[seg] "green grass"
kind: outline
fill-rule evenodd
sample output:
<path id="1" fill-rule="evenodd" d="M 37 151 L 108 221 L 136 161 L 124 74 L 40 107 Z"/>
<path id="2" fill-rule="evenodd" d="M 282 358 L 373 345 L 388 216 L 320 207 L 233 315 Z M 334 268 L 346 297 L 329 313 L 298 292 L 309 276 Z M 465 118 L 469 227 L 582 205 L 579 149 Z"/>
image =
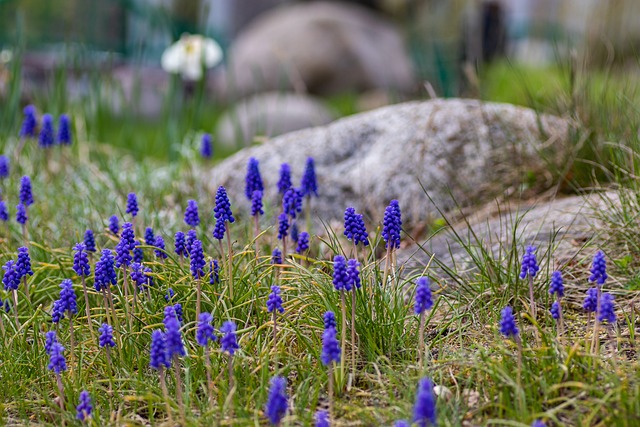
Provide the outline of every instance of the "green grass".
<path id="1" fill-rule="evenodd" d="M 180 360 L 188 425 L 266 425 L 263 409 L 271 376 L 278 374 L 287 377 L 291 408 L 283 425 L 312 425 L 313 412 L 327 405 L 327 372 L 319 361 L 323 312 L 333 310 L 341 327 L 340 299 L 331 282 L 333 256 L 352 250 L 339 229 L 315 229 L 310 257 L 290 256 L 278 279 L 268 256 L 277 244 L 275 222 L 277 200 L 269 200 L 261 226 L 260 257 L 255 257 L 251 219 L 246 212 L 234 212 L 239 220 L 232 225 L 234 299 L 230 298 L 227 274 L 222 261 L 221 284 L 203 284 L 203 311 L 212 312 L 216 328 L 228 319 L 237 322 L 240 350 L 234 359 L 235 391 L 229 396 L 226 356 L 214 345 L 211 360 L 214 383 L 213 405 L 209 403 L 202 349 L 195 344 L 195 285 L 187 265 L 173 254 L 173 234 L 187 229 L 181 218 L 188 199 L 198 200 L 202 224 L 197 230 L 208 258 L 220 259 L 219 244 L 212 239 L 214 197 L 208 190 L 206 170 L 212 166 L 198 157 L 196 134 L 209 112 L 194 105 L 172 117 L 176 134 L 165 133 L 170 127 L 92 112 L 83 103 L 69 106 L 75 121 L 76 141 L 72 148 L 55 147 L 45 153 L 31 140 L 19 159 L 13 159 L 11 176 L 0 183 L 13 218 L 21 175 L 32 177 L 35 203 L 29 210 L 29 246 L 35 274 L 30 278 L 31 302 L 19 291 L 20 330 L 15 330 L 12 313 L 0 314 L 6 331 L 0 338 L 0 424 L 73 425 L 79 392 L 88 389 L 95 403 L 94 425 L 159 425 L 168 421 L 157 373 L 148 367 L 151 331 L 162 326 L 166 289 L 173 288 L 184 309 L 183 335 L 188 354 Z M 568 292 L 564 304 L 567 333 L 559 340 L 547 309 L 551 302 L 547 289 L 555 255 L 546 247 L 537 252 L 543 267 L 535 281 L 539 315 L 535 322 L 528 314 L 528 285 L 518 277 L 524 242 L 513 241 L 495 254 L 477 247 L 479 242 L 465 243 L 475 270 L 466 274 L 453 270 L 401 271 L 397 280 L 385 288 L 380 286 L 384 261 L 379 257 L 384 245 L 379 232 L 383 212 L 368 225 L 372 245 L 359 252 L 363 286 L 356 294 L 357 374 L 349 390 L 347 373 L 336 374 L 335 425 L 391 425 L 396 419 L 411 419 L 418 380 L 426 375 L 452 393 L 437 400 L 438 420 L 444 426 L 483 425 L 526 426 L 539 417 L 550 425 L 603 426 L 633 426 L 640 423 L 640 366 L 637 359 L 637 273 L 640 206 L 636 181 L 637 137 L 628 132 L 638 117 L 628 110 L 632 120 L 604 122 L 609 111 L 623 111 L 629 100 L 620 92 L 589 106 L 575 92 L 573 98 L 551 91 L 543 99 L 577 100 L 572 110 L 564 103 L 567 116 L 573 113 L 585 141 L 599 142 L 589 159 L 576 149 L 575 170 L 596 184 L 599 176 L 623 190 L 621 200 L 602 213 L 607 226 L 600 240 L 588 243 L 586 250 L 562 268 Z M 153 270 L 154 284 L 150 297 L 140 299 L 130 328 L 125 317 L 121 270 L 114 291 L 119 322 L 111 366 L 86 325 L 82 285 L 72 269 L 72 247 L 89 227 L 95 230 L 99 248 L 114 248 L 118 240 L 104 229 L 112 213 L 123 219 L 127 193 L 136 191 L 140 205 L 136 236 L 148 225 L 165 238 L 169 258 L 162 262 L 154 257 L 152 248 L 144 246 L 145 264 Z M 594 353 L 584 341 L 591 335 L 581 305 L 587 285 L 590 252 L 598 247 L 606 250 L 611 276 L 605 288 L 615 294 L 619 321 L 610 340 L 602 330 L 600 352 Z M 50 312 L 63 278 L 73 279 L 80 310 L 74 318 L 76 349 L 71 361 L 68 318 L 58 325 L 59 340 L 65 345 L 69 370 L 62 374 L 66 401 L 64 410 L 58 408 L 56 383 L 43 348 L 44 332 L 53 329 Z M 437 300 L 427 317 L 426 338 L 427 364 L 417 366 L 418 318 L 412 312 L 416 278 L 424 274 L 431 276 Z M 522 370 L 518 373 L 516 344 L 500 336 L 497 325 L 502 307 L 513 305 L 523 340 Z M 285 306 L 274 350 L 270 318 L 265 305 L 271 284 L 280 283 Z M 24 238 L 13 219 L 6 228 L 0 227 L 0 263 L 13 259 Z M 0 139 L 4 152 L 12 153 L 18 142 L 14 136 L 20 120 L 4 118 Z M 90 290 L 90 305 L 95 331 L 105 317 L 100 295 Z M 179 419 L 173 372 L 167 376 L 173 419 Z M 352 108 L 352 97 L 334 100 L 347 110 Z M 586 165 L 597 165 L 601 174 L 588 173 Z M 450 227 L 445 212 L 439 227 Z M 243 195 L 230 194 L 232 206 Z"/>

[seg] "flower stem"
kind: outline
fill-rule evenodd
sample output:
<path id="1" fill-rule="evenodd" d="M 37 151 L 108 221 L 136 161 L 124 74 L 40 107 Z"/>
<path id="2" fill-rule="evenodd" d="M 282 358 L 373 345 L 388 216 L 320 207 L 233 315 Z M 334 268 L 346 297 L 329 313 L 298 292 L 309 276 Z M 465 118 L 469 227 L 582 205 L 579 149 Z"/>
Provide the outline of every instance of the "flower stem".
<path id="1" fill-rule="evenodd" d="M 356 313 L 356 289 L 355 284 L 352 289 L 352 299 L 351 322 L 351 353 L 352 371 L 352 375 L 355 380 L 355 368 L 356 362 L 355 358 L 356 340 L 356 329 L 355 325 Z"/>
<path id="2" fill-rule="evenodd" d="M 20 325 L 18 315 L 18 299 L 17 290 L 14 289 L 12 295 L 13 293 L 14 310 L 13 308 L 14 313 L 14 317 L 16 326 L 16 330 L 20 330 Z"/>
<path id="3" fill-rule="evenodd" d="M 537 310 L 534 293 L 534 289 L 533 276 L 529 275 L 528 277 L 529 281 L 530 304 L 532 318 L 535 322 L 537 318 Z"/>
<path id="4" fill-rule="evenodd" d="M 180 367 L 180 363 L 177 355 L 174 354 L 173 359 L 174 370 L 176 382 L 176 397 L 178 402 L 180 414 L 182 422 L 182 425 L 186 425 L 185 411 L 182 392 L 182 385 Z"/>
<path id="5" fill-rule="evenodd" d="M 425 315 L 425 311 L 422 311 L 420 315 L 419 338 L 419 361 L 420 369 L 423 369 L 424 365 L 423 363 L 424 361 L 424 333 Z"/>
<path id="6" fill-rule="evenodd" d="M 87 323 L 90 331 L 90 334 L 94 337 L 95 333 L 92 326 L 89 303 L 88 293 L 86 285 L 86 280 L 84 275 L 82 275 L 81 278 L 85 302 L 85 310 L 87 319 Z"/>
<path id="7" fill-rule="evenodd" d="M 168 392 L 166 384 L 164 372 L 164 368 L 161 366 L 159 370 L 159 378 L 163 395 L 164 400 L 165 402 L 166 410 L 170 425 L 174 425 L 174 424 L 171 412 L 171 405 L 170 407 Z"/>

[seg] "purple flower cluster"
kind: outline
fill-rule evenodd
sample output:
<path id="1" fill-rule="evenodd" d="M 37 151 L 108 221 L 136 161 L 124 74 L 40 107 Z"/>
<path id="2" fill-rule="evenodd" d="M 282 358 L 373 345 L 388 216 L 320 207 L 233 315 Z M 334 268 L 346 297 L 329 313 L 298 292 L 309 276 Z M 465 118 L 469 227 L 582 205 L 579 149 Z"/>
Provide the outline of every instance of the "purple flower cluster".
<path id="1" fill-rule="evenodd" d="M 36 112 L 36 107 L 32 105 L 28 105 L 23 109 L 24 117 L 19 134 L 20 138 L 30 138 L 36 136 L 37 123 Z"/>
<path id="2" fill-rule="evenodd" d="M 5 271 L 2 281 L 4 286 L 5 291 L 17 290 L 20 284 L 20 277 L 17 272 L 15 266 L 15 261 L 9 259 L 3 267 Z"/>
<path id="3" fill-rule="evenodd" d="M 340 345 L 337 338 L 337 333 L 336 328 L 328 321 L 327 314 L 330 312 L 327 312 L 324 317 L 326 327 L 323 333 L 323 343 L 321 355 L 321 361 L 325 366 L 329 366 L 333 362 L 340 363 L 341 353 Z M 335 325 L 335 317 L 333 322 Z"/>
<path id="4" fill-rule="evenodd" d="M 115 347 L 116 344 L 113 338 L 113 329 L 108 323 L 103 323 L 98 330 L 100 334 L 99 339 L 99 347 Z"/>
<path id="5" fill-rule="evenodd" d="M 197 327 L 196 336 L 196 340 L 199 345 L 203 347 L 207 346 L 209 342 L 214 342 L 217 338 L 214 333 L 214 329 L 212 325 L 213 318 L 211 314 L 207 312 L 200 313 L 200 315 Z"/>
<path id="6" fill-rule="evenodd" d="M 317 187 L 317 182 L 316 178 L 314 160 L 312 157 L 308 157 L 306 163 L 305 170 L 302 178 L 301 185 L 301 190 L 303 196 L 311 197 L 313 195 L 318 196 Z"/>
<path id="7" fill-rule="evenodd" d="M 200 221 L 197 202 L 194 200 L 188 200 L 187 208 L 185 209 L 184 220 L 187 225 L 194 228 L 200 224 Z"/>
<path id="8" fill-rule="evenodd" d="M 40 147 L 45 148 L 50 147 L 54 145 L 54 138 L 53 117 L 49 114 L 44 114 L 42 117 L 42 125 L 40 131 L 38 142 Z"/>
<path id="9" fill-rule="evenodd" d="M 168 256 L 165 251 L 166 249 L 164 239 L 161 235 L 157 235 L 155 239 L 155 244 L 153 245 L 157 248 L 154 251 L 154 255 L 158 258 L 162 259 L 166 259 Z"/>
<path id="10" fill-rule="evenodd" d="M 560 302 L 557 301 L 553 302 L 551 307 L 549 311 L 553 319 L 554 319 L 558 320 L 560 316 L 560 312 L 561 308 L 559 303 Z"/>
<path id="11" fill-rule="evenodd" d="M 252 195 L 251 200 L 251 216 L 255 217 L 259 215 L 264 215 L 263 204 L 262 197 L 263 199 L 263 192 L 259 190 L 255 190 Z"/>
<path id="12" fill-rule="evenodd" d="M 363 246 L 367 246 L 369 244 L 368 239 L 368 233 L 367 233 L 362 214 L 357 214 L 353 207 L 349 207 L 345 210 L 344 219 L 344 225 L 345 229 L 344 234 L 348 240 L 352 240 L 356 246 L 362 241 Z"/>
<path id="13" fill-rule="evenodd" d="M 239 346 L 237 342 L 236 329 L 236 324 L 232 321 L 225 321 L 219 331 L 224 335 L 220 339 L 220 343 L 222 351 L 229 353 L 232 357 L 238 348 L 239 350 Z"/>
<path id="14" fill-rule="evenodd" d="M 290 166 L 286 163 L 283 163 L 280 168 L 279 175 L 279 179 L 277 183 L 278 191 L 280 194 L 284 195 L 287 190 L 292 187 L 291 174 Z"/>
<path id="15" fill-rule="evenodd" d="M 302 205 L 303 193 L 299 190 L 295 188 L 291 187 L 285 193 L 283 197 L 283 210 L 287 215 L 293 219 L 295 219 L 298 213 L 302 212 Z"/>
<path id="16" fill-rule="evenodd" d="M 76 408 L 76 418 L 81 421 L 85 421 L 91 417 L 92 412 L 93 408 L 90 396 L 88 391 L 84 390 L 80 393 L 79 399 L 79 403 Z"/>
<path id="17" fill-rule="evenodd" d="M 4 155 L 0 155 L 0 179 L 8 178 L 10 173 L 10 162 L 8 157 Z"/>
<path id="18" fill-rule="evenodd" d="M 15 269 L 19 280 L 28 275 L 32 275 L 35 273 L 32 269 L 31 260 L 27 246 L 18 248 L 17 261 L 15 265 Z"/>
<path id="19" fill-rule="evenodd" d="M 347 269 L 347 262 L 345 258 L 340 255 L 334 256 L 333 269 L 333 282 L 334 288 L 338 291 L 350 291 L 352 288 L 352 281 L 349 276 Z"/>
<path id="20" fill-rule="evenodd" d="M 232 223 L 235 222 L 230 206 L 230 202 L 226 190 L 223 186 L 220 186 L 217 191 L 215 199 L 216 204 L 214 209 L 215 225 L 213 233 L 213 237 L 218 240 L 223 240 L 226 229 L 226 222 Z"/>
<path id="21" fill-rule="evenodd" d="M 359 289 L 361 286 L 360 273 L 358 269 L 360 265 L 357 259 L 351 259 L 347 260 L 347 273 L 351 284 L 353 289 Z"/>
<path id="22" fill-rule="evenodd" d="M 95 238 L 94 235 L 93 230 L 89 229 L 88 228 L 85 232 L 84 237 L 84 242 L 86 251 L 92 252 L 96 252 Z"/>
<path id="23" fill-rule="evenodd" d="M 271 385 L 269 390 L 268 399 L 264 409 L 265 414 L 272 425 L 276 426 L 280 425 L 280 423 L 287 411 L 288 405 L 288 398 L 286 392 L 286 382 L 285 378 L 278 376 L 274 376 L 271 380 Z"/>
<path id="24" fill-rule="evenodd" d="M 436 400 L 434 392 L 434 384 L 430 378 L 422 378 L 419 383 L 414 410 L 413 422 L 419 427 L 437 426 L 436 405 Z"/>
<path id="25" fill-rule="evenodd" d="M 281 313 L 284 313 L 284 309 L 282 305 L 283 303 L 280 293 L 281 293 L 280 286 L 275 285 L 271 287 L 271 292 L 269 296 L 266 304 L 268 312 L 273 312 L 277 310 Z"/>
<path id="26" fill-rule="evenodd" d="M 26 208 L 26 207 L 23 203 L 19 203 L 16 208 L 17 209 L 16 216 L 16 220 L 18 223 L 23 225 L 27 223 L 28 219 Z"/>
<path id="27" fill-rule="evenodd" d="M 197 239 L 193 241 L 190 251 L 191 259 L 190 268 L 192 276 L 195 280 L 197 280 L 205 276 L 204 268 L 206 264 L 204 257 L 204 254 L 201 241 Z"/>
<path id="28" fill-rule="evenodd" d="M 126 212 L 127 214 L 131 214 L 132 217 L 136 217 L 139 211 L 137 197 L 135 193 L 131 192 L 132 193 L 129 193 L 127 197 Z"/>
<path id="29" fill-rule="evenodd" d="M 31 206 L 34 202 L 32 191 L 32 187 L 30 177 L 25 175 L 21 179 L 20 185 L 19 198 L 20 202 L 26 206 Z"/>
<path id="30" fill-rule="evenodd" d="M 282 240 L 283 239 L 288 236 L 289 225 L 288 218 L 287 214 L 283 212 L 278 217 L 278 239 Z"/>
<path id="31" fill-rule="evenodd" d="M 165 367 L 171 367 L 171 361 L 168 356 L 166 344 L 165 335 L 162 331 L 158 330 L 154 330 L 152 334 L 151 344 L 150 349 L 150 366 L 154 369 L 159 370 Z"/>
<path id="32" fill-rule="evenodd" d="M 179 256 L 184 257 L 188 257 L 189 253 L 186 246 L 185 236 L 184 232 L 180 231 L 177 231 L 174 238 L 175 246 L 175 253 Z"/>
<path id="33" fill-rule="evenodd" d="M 500 330 L 501 334 L 508 338 L 518 336 L 519 331 L 516 325 L 515 320 L 511 306 L 507 306 L 501 311 Z"/>
<path id="34" fill-rule="evenodd" d="M 554 295 L 555 293 L 559 297 L 564 297 L 564 287 L 562 275 L 561 271 L 554 271 L 552 274 L 551 280 L 549 288 L 549 294 Z"/>
<path id="35" fill-rule="evenodd" d="M 416 314 L 421 314 L 432 307 L 433 303 L 429 280 L 427 277 L 421 277 L 417 279 L 416 283 L 415 306 L 414 310 Z"/>
<path id="36" fill-rule="evenodd" d="M 602 251 L 598 251 L 594 256 L 592 266 L 590 271 L 591 275 L 588 281 L 597 283 L 598 286 L 602 286 L 608 278 L 606 271 L 606 261 L 604 253 Z"/>
<path id="37" fill-rule="evenodd" d="M 598 322 L 607 322 L 610 324 L 614 324 L 616 321 L 616 315 L 614 309 L 614 298 L 612 294 L 606 293 L 602 293 L 600 303 L 600 310 L 598 314 Z"/>
<path id="38" fill-rule="evenodd" d="M 145 243 L 148 246 L 155 246 L 156 237 L 155 236 L 154 231 L 152 227 L 147 227 L 146 226 L 144 235 Z"/>
<path id="39" fill-rule="evenodd" d="M 271 264 L 275 264 L 278 265 L 283 263 L 282 254 L 281 250 L 279 248 L 275 248 L 272 252 Z"/>
<path id="40" fill-rule="evenodd" d="M 592 312 L 596 312 L 597 308 L 598 296 L 598 291 L 595 287 L 587 290 L 587 295 L 583 303 L 583 309 L 588 313 Z"/>
<path id="41" fill-rule="evenodd" d="M 59 118 L 59 126 L 58 130 L 57 139 L 58 144 L 69 145 L 71 144 L 71 124 L 69 116 L 66 114 L 62 114 Z"/>
<path id="42" fill-rule="evenodd" d="M 108 228 L 113 234 L 117 236 L 119 232 L 120 227 L 119 226 L 119 221 L 118 216 L 114 215 L 109 218 L 109 224 Z"/>
<path id="43" fill-rule="evenodd" d="M 56 374 L 60 374 L 62 372 L 67 370 L 66 360 L 63 353 L 65 349 L 59 342 L 54 342 L 51 346 L 49 353 L 50 358 L 48 366 L 48 369 L 52 371 Z"/>
<path id="44" fill-rule="evenodd" d="M 210 274 L 209 283 L 213 285 L 220 282 L 219 273 L 220 268 L 217 260 L 211 260 L 209 266 L 210 270 Z"/>
<path id="45" fill-rule="evenodd" d="M 202 136 L 201 142 L 200 153 L 202 157 L 207 159 L 211 158 L 213 154 L 212 139 L 210 134 L 206 133 Z"/>
<path id="46" fill-rule="evenodd" d="M 103 249 L 101 257 L 96 264 L 95 269 L 95 282 L 94 286 L 97 292 L 110 286 L 116 284 L 116 274 L 113 255 L 111 249 Z"/>
<path id="47" fill-rule="evenodd" d="M 309 249 L 309 234 L 306 232 L 301 232 L 299 235 L 297 240 L 296 253 L 301 254 L 305 252 Z"/>
<path id="48" fill-rule="evenodd" d="M 534 246 L 527 246 L 524 254 L 522 260 L 521 272 L 519 278 L 524 279 L 528 276 L 534 278 L 539 270 L 535 253 L 536 247 Z"/>
<path id="49" fill-rule="evenodd" d="M 165 341 L 167 358 L 171 359 L 174 356 L 184 356 L 186 353 L 182 339 L 182 335 L 180 329 L 180 323 L 174 306 L 169 306 L 165 308 L 165 317 L 164 321 L 165 331 Z"/>
<path id="50" fill-rule="evenodd" d="M 76 251 L 74 255 L 73 268 L 74 272 L 79 276 L 84 277 L 91 275 L 91 271 L 87 252 L 86 251 L 86 245 L 83 243 L 78 243 L 72 248 Z"/>
<path id="51" fill-rule="evenodd" d="M 245 179 L 245 195 L 249 201 L 250 199 L 251 201 L 254 191 L 263 191 L 264 189 L 262 180 L 259 169 L 259 164 L 258 160 L 251 156 L 248 161 L 246 178 Z"/>
<path id="52" fill-rule="evenodd" d="M 4 200 L 0 200 L 0 220 L 4 222 L 8 221 L 9 219 L 9 214 L 7 206 L 5 201 Z"/>
<path id="53" fill-rule="evenodd" d="M 385 248 L 389 247 L 392 249 L 400 247 L 400 236 L 402 227 L 401 212 L 398 200 L 392 200 L 385 210 L 383 221 L 383 227 L 382 236 L 386 243 Z"/>

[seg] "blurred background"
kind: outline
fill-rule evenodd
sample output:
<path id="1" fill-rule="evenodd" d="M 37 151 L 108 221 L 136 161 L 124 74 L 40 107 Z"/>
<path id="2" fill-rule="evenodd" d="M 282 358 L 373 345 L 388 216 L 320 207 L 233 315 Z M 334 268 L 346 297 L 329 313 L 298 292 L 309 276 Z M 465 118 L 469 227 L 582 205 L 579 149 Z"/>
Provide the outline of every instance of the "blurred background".
<path id="1" fill-rule="evenodd" d="M 588 121 L 591 100 L 612 97 L 620 110 L 636 104 L 640 39 L 640 2 L 633 0 L 364 0 L 342 1 L 235 0 L 0 0 L 0 142 L 17 133 L 25 104 L 35 104 L 39 113 L 71 113 L 77 135 L 91 142 L 118 146 L 137 157 L 173 158 L 184 145 L 194 145 L 203 132 L 213 133 L 217 156 L 222 157 L 247 144 L 260 143 L 264 138 L 304 127 L 324 124 L 337 118 L 397 102 L 436 97 L 468 97 L 526 105 L 548 113 L 571 114 Z M 214 40 L 222 55 L 213 54 L 205 61 L 201 42 L 185 35 L 197 34 Z M 163 54 L 174 42 L 182 42 L 179 56 L 163 58 Z M 197 68 L 189 72 L 180 67 L 196 52 Z"/>

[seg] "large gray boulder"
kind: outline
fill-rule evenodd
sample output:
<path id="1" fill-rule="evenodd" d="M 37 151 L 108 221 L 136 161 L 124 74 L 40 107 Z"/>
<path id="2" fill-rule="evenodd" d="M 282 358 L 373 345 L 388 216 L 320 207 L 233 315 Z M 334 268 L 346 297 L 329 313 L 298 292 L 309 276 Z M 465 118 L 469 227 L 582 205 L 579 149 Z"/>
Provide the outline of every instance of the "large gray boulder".
<path id="1" fill-rule="evenodd" d="M 459 205 L 474 205 L 517 190 L 525 174 L 538 173 L 549 167 L 549 163 L 562 164 L 563 158 L 552 154 L 563 148 L 567 137 L 568 123 L 561 118 L 539 114 L 529 109 L 506 104 L 484 103 L 475 100 L 440 99 L 430 101 L 399 104 L 341 119 L 326 126 L 307 129 L 279 136 L 262 145 L 244 149 L 224 161 L 213 169 L 208 180 L 212 193 L 220 185 L 227 187 L 235 213 L 248 212 L 249 203 L 244 196 L 244 182 L 247 160 L 252 156 L 259 160 L 267 198 L 273 203 L 278 202 L 276 185 L 281 163 L 288 162 L 291 166 L 295 186 L 299 185 L 306 158 L 315 158 L 319 187 L 319 198 L 313 200 L 314 217 L 327 221 L 341 221 L 345 208 L 351 206 L 364 213 L 369 223 L 377 224 L 382 220 L 384 210 L 391 199 L 399 199 L 405 225 L 409 227 L 440 216 L 435 206 L 446 212 Z"/>
<path id="2" fill-rule="evenodd" d="M 288 90 L 305 91 L 315 94 L 326 94 L 380 88 L 408 91 L 412 90 L 415 84 L 412 63 L 399 31 L 390 23 L 364 7 L 334 2 L 313 2 L 284 6 L 270 11 L 258 17 L 238 37 L 233 43 L 228 54 L 229 62 L 226 85 L 231 95 L 244 96 L 251 93 L 275 90 Z"/>
<path id="3" fill-rule="evenodd" d="M 271 92 L 254 96 L 244 100 L 235 105 L 220 118 L 216 131 L 216 141 L 228 146 L 249 145 L 253 142 L 255 137 L 271 137 L 297 130 L 329 123 L 335 118 L 334 114 L 319 100 L 309 96 L 290 93 Z"/>

